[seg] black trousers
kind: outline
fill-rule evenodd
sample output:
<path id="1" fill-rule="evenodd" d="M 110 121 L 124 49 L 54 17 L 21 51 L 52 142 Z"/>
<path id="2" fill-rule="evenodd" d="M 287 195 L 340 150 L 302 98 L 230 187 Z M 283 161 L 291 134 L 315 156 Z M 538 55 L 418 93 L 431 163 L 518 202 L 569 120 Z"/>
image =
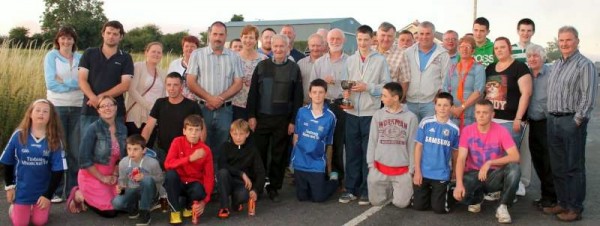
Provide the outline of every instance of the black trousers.
<path id="1" fill-rule="evenodd" d="M 534 168 L 541 182 L 541 191 L 542 199 L 547 201 L 556 202 L 556 194 L 550 162 L 547 133 L 547 119 L 536 121 L 530 120 L 529 149 L 530 147 L 531 156 Z"/>
<path id="2" fill-rule="evenodd" d="M 339 108 L 342 99 L 338 99 L 328 106 L 330 107 L 336 118 L 336 126 L 334 132 L 333 142 L 332 149 L 333 147 L 332 166 L 332 172 L 338 172 L 340 184 L 344 176 L 344 152 L 345 138 L 346 112 Z"/>
<path id="3" fill-rule="evenodd" d="M 232 175 L 228 169 L 222 168 L 217 173 L 217 182 L 220 200 L 220 208 L 226 208 L 231 209 L 230 204 L 233 204 L 234 209 L 238 205 L 247 202 L 249 198 L 249 191 L 245 188 L 244 183 L 241 177 L 237 177 Z M 231 196 L 231 202 L 229 201 Z"/>
<path id="4" fill-rule="evenodd" d="M 287 115 L 275 116 L 259 114 L 257 118 L 257 124 L 254 135 L 254 140 L 256 147 L 259 151 L 269 178 L 270 184 L 267 188 L 267 190 L 278 190 L 282 187 L 285 169 L 288 164 L 289 153 L 288 146 L 290 139 L 288 132 L 289 119 Z M 271 162 L 267 161 L 270 152 Z"/>
<path id="5" fill-rule="evenodd" d="M 432 180 L 432 179 L 423 178 L 420 186 L 413 185 L 414 194 L 413 195 L 413 208 L 417 210 L 427 210 L 431 208 L 436 213 L 441 214 L 449 212 L 448 201 L 449 181 Z"/>

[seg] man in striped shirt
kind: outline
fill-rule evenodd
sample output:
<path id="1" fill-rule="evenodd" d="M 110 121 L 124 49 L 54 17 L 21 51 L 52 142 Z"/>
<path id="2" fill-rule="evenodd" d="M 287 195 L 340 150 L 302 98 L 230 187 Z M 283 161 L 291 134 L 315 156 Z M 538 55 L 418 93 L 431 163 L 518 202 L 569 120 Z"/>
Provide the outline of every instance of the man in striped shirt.
<path id="1" fill-rule="evenodd" d="M 379 27 L 376 35 L 376 39 L 378 43 L 377 47 L 377 51 L 381 54 L 386 57 L 386 60 L 389 66 L 390 75 L 393 82 L 397 82 L 401 84 L 403 92 L 402 97 L 406 97 L 407 92 L 410 79 L 410 69 L 407 56 L 404 50 L 406 49 L 394 46 L 394 42 L 396 34 L 396 30 L 395 26 L 387 22 L 383 22 Z M 400 100 L 403 102 L 405 100 Z"/>
<path id="2" fill-rule="evenodd" d="M 554 64 L 548 83 L 548 130 L 547 128 L 550 161 L 556 190 L 558 206 L 544 208 L 544 212 L 548 214 L 555 214 L 560 221 L 574 221 L 582 219 L 583 203 L 586 193 L 585 150 L 587 126 L 596 96 L 596 70 L 593 63 L 579 52 L 578 47 L 579 42 L 577 30 L 569 25 L 559 28 L 558 37 L 558 43 L 562 56 Z"/>
<path id="3" fill-rule="evenodd" d="M 515 60 L 526 63 L 527 58 L 526 54 L 526 50 L 528 46 L 537 44 L 531 43 L 531 38 L 535 32 L 535 23 L 531 19 L 527 18 L 522 18 L 518 23 L 517 27 L 517 31 L 519 38 L 519 42 L 512 45 L 512 56 Z"/>

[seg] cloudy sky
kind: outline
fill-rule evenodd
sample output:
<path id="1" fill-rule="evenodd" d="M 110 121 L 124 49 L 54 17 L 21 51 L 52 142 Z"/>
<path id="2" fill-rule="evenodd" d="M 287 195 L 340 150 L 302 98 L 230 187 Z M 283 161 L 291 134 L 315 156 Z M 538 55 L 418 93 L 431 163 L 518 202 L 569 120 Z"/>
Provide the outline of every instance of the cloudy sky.
<path id="1" fill-rule="evenodd" d="M 245 21 L 317 18 L 331 18 L 352 17 L 361 23 L 376 27 L 383 21 L 387 21 L 400 28 L 415 20 L 423 21 L 428 20 L 435 24 L 438 31 L 454 29 L 461 35 L 471 31 L 473 18 L 473 0 L 430 0 L 394 1 L 397 6 L 391 6 L 388 0 L 302 0 L 296 1 L 274 0 L 223 0 L 217 1 L 183 0 L 105 0 L 104 8 L 106 16 L 111 20 L 120 20 L 124 25 L 126 30 L 151 23 L 159 26 L 164 33 L 168 33 L 186 30 L 193 34 L 198 34 L 216 20 L 229 21 L 233 14 L 243 14 Z M 600 1 L 594 0 L 560 1 L 556 0 L 478 0 L 477 15 L 484 16 L 490 20 L 491 38 L 505 36 L 517 42 L 516 25 L 519 19 L 526 17 L 533 19 L 536 24 L 536 33 L 533 38 L 533 42 L 544 46 L 556 37 L 558 28 L 565 25 L 575 26 L 580 34 L 580 49 L 587 56 L 596 61 L 600 61 L 600 14 L 596 12 L 600 7 Z M 17 26 L 27 26 L 32 33 L 39 32 L 39 23 L 44 7 L 44 0 L 6 0 L 3 5 L 21 5 L 27 7 L 0 7 L 0 35 L 7 35 L 10 29 Z"/>

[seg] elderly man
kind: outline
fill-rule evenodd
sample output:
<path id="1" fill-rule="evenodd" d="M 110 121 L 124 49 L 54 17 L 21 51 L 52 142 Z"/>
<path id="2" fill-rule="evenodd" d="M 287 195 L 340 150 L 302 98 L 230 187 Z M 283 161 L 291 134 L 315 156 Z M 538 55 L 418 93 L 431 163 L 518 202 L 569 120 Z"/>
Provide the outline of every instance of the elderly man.
<path id="1" fill-rule="evenodd" d="M 398 39 L 398 47 L 404 49 L 408 48 L 414 44 L 414 38 L 413 33 L 407 30 L 403 30 L 399 32 Z"/>
<path id="2" fill-rule="evenodd" d="M 532 20 L 528 18 L 524 18 L 519 21 L 517 27 L 517 31 L 519 38 L 519 42 L 512 45 L 512 55 L 514 59 L 523 62 L 527 61 L 526 51 L 527 47 L 531 45 L 536 45 L 531 43 L 531 39 L 535 32 L 535 24 Z"/>
<path id="3" fill-rule="evenodd" d="M 274 30 L 271 28 L 266 28 L 262 31 L 260 39 L 261 43 L 261 45 L 259 49 L 258 47 L 258 52 L 265 55 L 272 58 L 271 41 L 272 36 L 276 34 L 275 30 Z"/>
<path id="4" fill-rule="evenodd" d="M 341 182 L 344 177 L 344 172 L 343 155 L 345 135 L 345 126 L 346 112 L 339 107 L 341 103 L 342 91 L 340 81 L 347 78 L 345 64 L 348 57 L 343 51 L 343 47 L 345 42 L 345 36 L 342 30 L 336 28 L 328 32 L 327 37 L 327 41 L 329 48 L 329 52 L 325 54 L 315 62 L 312 71 L 310 81 L 320 78 L 326 81 L 328 85 L 326 100 L 336 117 L 336 125 L 333 139 L 333 151 L 331 159 L 331 168 L 329 173 L 330 179 L 337 179 Z"/>
<path id="5" fill-rule="evenodd" d="M 397 82 L 401 84 L 403 92 L 402 97 L 405 97 L 408 90 L 409 83 L 410 79 L 410 71 L 408 63 L 408 59 L 405 53 L 405 48 L 399 48 L 393 45 L 395 38 L 396 32 L 396 28 L 391 24 L 387 22 L 383 22 L 379 27 L 375 37 L 378 41 L 377 52 L 383 55 L 386 59 L 390 72 L 391 79 L 393 82 Z M 404 99 L 401 100 L 403 103 Z"/>
<path id="6" fill-rule="evenodd" d="M 442 83 L 449 69 L 450 61 L 447 50 L 433 42 L 435 31 L 435 26 L 430 22 L 426 21 L 421 23 L 418 28 L 419 38 L 417 43 L 406 50 L 410 67 L 410 82 L 406 99 L 409 110 L 416 114 L 419 120 L 425 117 L 434 115 L 434 107 L 433 100 L 438 91 L 442 89 Z"/>
<path id="7" fill-rule="evenodd" d="M 558 219 L 562 221 L 573 221 L 580 220 L 584 209 L 583 204 L 586 194 L 585 149 L 588 124 L 596 97 L 597 85 L 596 79 L 597 73 L 593 63 L 579 52 L 578 48 L 579 40 L 577 30 L 569 25 L 559 28 L 558 35 L 558 41 L 561 57 L 554 64 L 548 82 L 548 117 L 547 130 L 550 160 L 558 204 L 554 207 L 543 208 L 546 214 L 556 214 Z"/>
<path id="8" fill-rule="evenodd" d="M 550 67 L 544 64 L 546 57 L 546 53 L 543 47 L 536 45 L 529 45 L 526 50 L 527 60 L 533 80 L 533 90 L 527 113 L 529 120 L 529 146 L 531 157 L 533 164 L 541 183 L 541 199 L 537 200 L 535 204 L 540 208 L 549 207 L 553 207 L 556 203 L 556 194 L 553 181 L 548 149 L 547 130 L 547 122 L 546 117 L 547 113 L 547 86 L 550 73 Z"/>
<path id="9" fill-rule="evenodd" d="M 291 135 L 294 131 L 294 125 L 297 111 L 302 105 L 303 97 L 301 72 L 297 64 L 288 59 L 289 45 L 289 39 L 284 35 L 273 35 L 272 40 L 273 57 L 259 62 L 254 71 L 248 96 L 247 107 L 250 126 L 254 133 L 256 148 L 260 150 L 262 159 L 266 160 L 269 153 L 271 157 L 270 166 L 268 161 L 263 161 L 271 184 L 266 187 L 269 198 L 275 202 L 280 202 L 278 191 L 282 188 L 284 175 L 288 156 L 288 144 Z"/>
<path id="10" fill-rule="evenodd" d="M 452 64 L 456 64 L 458 61 L 457 47 L 458 47 L 457 43 L 458 39 L 458 34 L 455 30 L 449 30 L 444 33 L 443 38 L 443 45 L 446 50 L 447 50 Z"/>
<path id="11" fill-rule="evenodd" d="M 309 56 L 301 59 L 297 63 L 300 68 L 302 76 L 302 83 L 304 94 L 304 103 L 309 103 L 308 91 L 309 85 L 311 81 L 311 74 L 315 61 L 322 56 L 324 52 L 322 52 L 322 46 L 326 46 L 325 39 L 319 34 L 315 33 L 310 35 L 308 39 L 308 47 L 310 52 Z"/>
<path id="12" fill-rule="evenodd" d="M 289 55 L 293 58 L 295 62 L 297 62 L 303 58 L 306 57 L 303 53 L 294 48 L 294 44 L 296 35 L 294 27 L 292 25 L 286 24 L 288 25 L 284 25 L 281 29 L 280 34 L 285 35 L 289 40 L 289 47 L 290 51 Z"/>
<path id="13" fill-rule="evenodd" d="M 212 149 L 215 162 L 220 156 L 220 146 L 228 139 L 230 126 L 233 117 L 232 112 L 231 99 L 242 87 L 242 61 L 238 54 L 224 47 L 225 40 L 227 36 L 227 29 L 224 23 L 217 21 L 210 26 L 208 31 L 209 35 L 209 46 L 195 50 L 190 57 L 188 76 L 188 85 L 190 90 L 199 98 L 199 102 L 208 132 L 208 136 L 205 143 Z"/>

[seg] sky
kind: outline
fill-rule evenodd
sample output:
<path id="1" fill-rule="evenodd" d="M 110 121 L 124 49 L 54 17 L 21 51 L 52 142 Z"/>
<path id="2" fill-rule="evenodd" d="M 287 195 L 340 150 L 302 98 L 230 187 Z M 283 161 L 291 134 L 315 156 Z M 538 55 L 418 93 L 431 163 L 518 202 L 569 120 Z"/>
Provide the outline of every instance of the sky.
<path id="1" fill-rule="evenodd" d="M 284 1 L 280 0 L 225 0 L 215 1 L 193 0 L 104 0 L 104 12 L 108 19 L 121 21 L 127 30 L 149 24 L 154 24 L 160 27 L 164 34 L 187 30 L 192 34 L 197 35 L 215 21 L 229 21 L 233 14 L 242 14 L 246 21 L 321 18 L 333 18 L 354 17 L 359 23 L 369 25 L 376 29 L 381 22 L 386 21 L 392 23 L 399 29 L 416 20 L 434 22 L 437 31 L 443 32 L 449 29 L 455 30 L 461 35 L 471 32 L 473 19 L 473 0 L 308 0 Z M 574 26 L 579 31 L 580 49 L 583 54 L 595 61 L 600 61 L 600 14 L 596 12 L 600 6 L 600 1 L 593 0 L 562 1 L 558 0 L 477 0 L 477 16 L 485 16 L 490 22 L 490 33 L 488 37 L 492 39 L 503 35 L 514 42 L 518 41 L 516 29 L 517 22 L 522 18 L 531 18 L 536 24 L 536 32 L 531 41 L 545 47 L 547 42 L 556 38 L 558 29 L 565 25 Z M 12 7 L 0 7 L 0 35 L 8 35 L 9 30 L 17 26 L 29 27 L 31 35 L 40 31 L 39 24 L 44 8 L 44 0 L 5 0 L 3 5 Z M 13 7 L 18 4 L 26 7 Z M 393 6 L 389 2 L 395 2 Z"/>

